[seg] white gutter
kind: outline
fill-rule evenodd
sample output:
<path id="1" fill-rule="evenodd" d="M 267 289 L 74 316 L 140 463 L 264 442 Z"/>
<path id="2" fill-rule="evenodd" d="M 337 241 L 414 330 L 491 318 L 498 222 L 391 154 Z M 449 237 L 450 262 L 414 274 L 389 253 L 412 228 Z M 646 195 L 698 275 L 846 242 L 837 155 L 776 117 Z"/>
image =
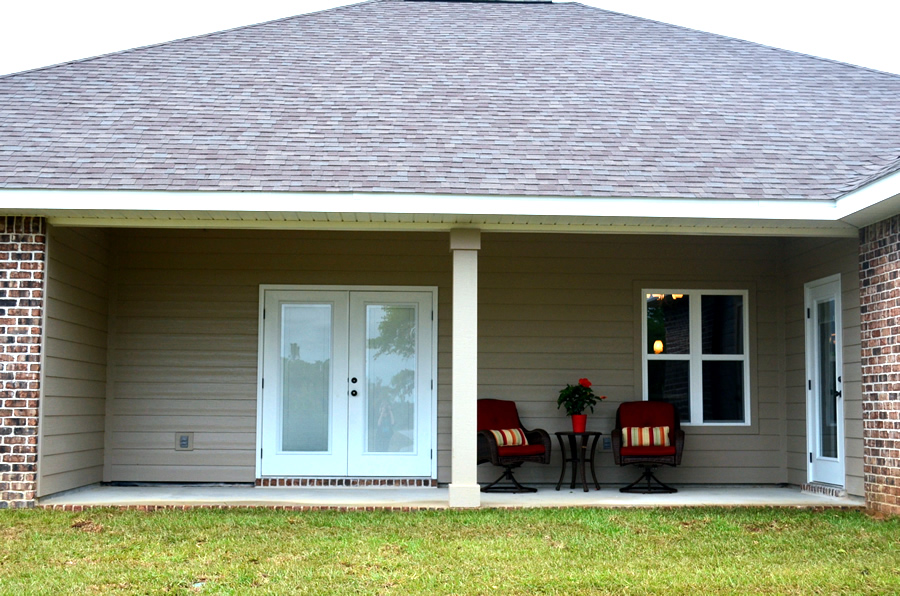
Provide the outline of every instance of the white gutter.
<path id="1" fill-rule="evenodd" d="M 55 211 L 71 213 L 79 211 L 130 212 L 225 212 L 244 213 L 265 212 L 419 214 L 544 216 L 700 219 L 810 221 L 833 222 L 839 220 L 834 201 L 678 199 L 511 196 L 479 195 L 433 195 L 390 193 L 302 193 L 278 192 L 39 190 L 0 190 L 0 210 L 46 214 Z"/>
<path id="2" fill-rule="evenodd" d="M 674 228 L 680 233 L 751 233 L 755 226 L 758 233 L 816 234 L 819 229 L 828 235 L 853 236 L 858 229 L 900 213 L 900 172 L 896 172 L 834 200 L 781 200 L 620 198 L 471 195 L 353 192 L 159 191 L 0 189 L 0 213 L 44 216 L 61 225 L 127 225 L 132 224 L 187 227 L 194 221 L 211 228 L 226 220 L 230 226 L 278 227 L 271 214 L 300 214 L 316 220 L 316 228 L 328 223 L 358 230 L 369 216 L 412 218 L 422 229 L 440 228 L 441 215 L 450 216 L 455 224 L 470 216 L 472 226 L 502 217 L 504 222 L 485 227 L 499 230 L 532 229 L 571 229 L 572 225 L 614 231 Z"/>

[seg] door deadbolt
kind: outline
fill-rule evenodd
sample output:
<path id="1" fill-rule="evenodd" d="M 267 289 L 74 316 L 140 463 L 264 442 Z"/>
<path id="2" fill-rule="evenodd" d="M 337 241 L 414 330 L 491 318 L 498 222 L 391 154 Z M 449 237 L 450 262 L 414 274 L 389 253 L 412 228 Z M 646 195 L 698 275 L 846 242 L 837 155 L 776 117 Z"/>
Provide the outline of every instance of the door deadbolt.
<path id="1" fill-rule="evenodd" d="M 359 380 L 355 377 L 353 377 L 350 379 L 351 383 L 356 384 L 358 381 Z"/>

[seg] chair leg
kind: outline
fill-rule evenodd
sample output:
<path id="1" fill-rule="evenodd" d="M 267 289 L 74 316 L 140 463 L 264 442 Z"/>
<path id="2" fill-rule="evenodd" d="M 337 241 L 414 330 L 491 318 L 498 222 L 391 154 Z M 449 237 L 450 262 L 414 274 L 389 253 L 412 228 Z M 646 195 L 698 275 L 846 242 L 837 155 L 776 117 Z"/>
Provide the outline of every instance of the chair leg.
<path id="1" fill-rule="evenodd" d="M 635 481 L 626 487 L 620 488 L 620 492 L 648 494 L 669 493 L 677 493 L 677 489 L 663 483 L 653 474 L 653 470 L 658 466 L 642 466 L 644 470 L 641 476 Z M 643 481 L 643 485 L 639 486 Z"/>
<path id="2" fill-rule="evenodd" d="M 521 493 L 528 493 L 537 492 L 537 488 L 527 487 L 520 484 L 514 476 L 512 470 L 512 466 L 504 466 L 504 472 L 495 481 L 488 485 L 481 488 L 481 492 L 498 492 Z M 497 485 L 504 480 L 510 481 L 512 485 Z"/>

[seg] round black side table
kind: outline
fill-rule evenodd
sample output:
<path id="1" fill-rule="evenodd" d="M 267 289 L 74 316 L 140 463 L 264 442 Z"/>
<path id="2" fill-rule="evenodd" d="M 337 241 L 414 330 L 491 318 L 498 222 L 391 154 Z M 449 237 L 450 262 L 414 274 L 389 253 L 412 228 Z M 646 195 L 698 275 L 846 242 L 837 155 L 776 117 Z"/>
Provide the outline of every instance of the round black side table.
<path id="1" fill-rule="evenodd" d="M 588 484 L 586 475 L 585 464 L 589 463 L 594 485 L 596 490 L 600 489 L 594 466 L 596 447 L 602 432 L 584 432 L 578 433 L 570 431 L 555 432 L 559 442 L 562 456 L 562 468 L 560 478 L 555 489 L 559 491 L 564 479 L 568 462 L 572 462 L 572 477 L 570 487 L 574 489 L 576 485 L 577 473 L 579 468 L 584 491 L 588 492 Z M 568 438 L 568 457 L 564 438 Z M 588 448 L 588 440 L 593 439 Z M 580 445 L 578 440 L 580 436 Z"/>

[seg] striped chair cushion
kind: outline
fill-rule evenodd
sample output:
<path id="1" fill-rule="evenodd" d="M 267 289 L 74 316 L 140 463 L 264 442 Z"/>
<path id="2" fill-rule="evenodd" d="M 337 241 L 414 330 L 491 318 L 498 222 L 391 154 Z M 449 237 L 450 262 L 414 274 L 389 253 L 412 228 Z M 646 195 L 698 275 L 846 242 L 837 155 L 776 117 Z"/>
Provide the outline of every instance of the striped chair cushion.
<path id="1" fill-rule="evenodd" d="M 528 445 L 523 429 L 519 428 L 513 428 L 515 429 L 493 430 L 490 431 L 493 435 L 497 443 L 498 447 Z"/>
<path id="2" fill-rule="evenodd" d="M 670 446 L 670 426 L 661 426 L 659 427 L 626 427 L 622 428 L 622 447 L 629 447 Z"/>

